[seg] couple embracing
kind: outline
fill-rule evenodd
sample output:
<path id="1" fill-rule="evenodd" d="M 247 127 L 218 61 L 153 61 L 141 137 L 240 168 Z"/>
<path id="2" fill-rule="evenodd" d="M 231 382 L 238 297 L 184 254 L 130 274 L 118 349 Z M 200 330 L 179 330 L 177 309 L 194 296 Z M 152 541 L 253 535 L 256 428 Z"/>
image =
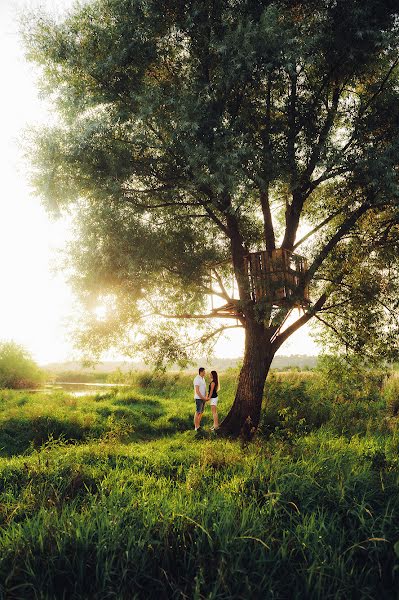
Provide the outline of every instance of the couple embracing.
<path id="1" fill-rule="evenodd" d="M 210 402 L 213 418 L 213 425 L 210 429 L 215 430 L 219 428 L 217 409 L 219 385 L 218 375 L 216 371 L 211 371 L 211 379 L 209 384 L 208 393 L 206 391 L 205 368 L 201 367 L 199 369 L 199 373 L 194 380 L 194 397 L 196 405 L 196 411 L 194 417 L 194 424 L 196 432 L 200 428 L 200 424 L 203 414 L 206 402 Z"/>

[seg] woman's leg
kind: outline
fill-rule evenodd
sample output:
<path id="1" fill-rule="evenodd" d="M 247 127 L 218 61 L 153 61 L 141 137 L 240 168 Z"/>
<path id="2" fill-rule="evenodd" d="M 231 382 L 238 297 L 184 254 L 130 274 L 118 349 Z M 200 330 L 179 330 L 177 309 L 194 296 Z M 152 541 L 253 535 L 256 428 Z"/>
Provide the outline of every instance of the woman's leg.
<path id="1" fill-rule="evenodd" d="M 218 418 L 217 407 L 216 405 L 211 405 L 211 408 L 214 422 L 213 425 L 216 430 L 219 426 Z"/>

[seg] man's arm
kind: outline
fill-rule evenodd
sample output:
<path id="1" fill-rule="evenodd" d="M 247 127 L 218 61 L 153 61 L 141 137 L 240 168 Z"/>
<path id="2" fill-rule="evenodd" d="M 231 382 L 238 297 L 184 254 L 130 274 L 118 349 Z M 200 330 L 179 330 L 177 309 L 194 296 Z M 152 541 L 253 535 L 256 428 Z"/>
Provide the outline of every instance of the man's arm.
<path id="1" fill-rule="evenodd" d="M 203 400 L 206 401 L 206 397 L 203 396 L 199 390 L 199 385 L 195 385 L 195 391 L 198 396 Z"/>

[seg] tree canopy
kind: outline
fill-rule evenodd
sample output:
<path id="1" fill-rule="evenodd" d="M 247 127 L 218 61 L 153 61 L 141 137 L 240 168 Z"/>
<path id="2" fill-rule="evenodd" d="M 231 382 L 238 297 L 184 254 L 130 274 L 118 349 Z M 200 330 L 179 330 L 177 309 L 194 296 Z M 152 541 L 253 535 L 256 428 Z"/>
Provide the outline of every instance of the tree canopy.
<path id="1" fill-rule="evenodd" d="M 292 332 L 315 315 L 340 344 L 361 352 L 392 358 L 398 353 L 398 159 L 399 155 L 398 8 L 396 0 L 321 0 L 315 1 L 263 0 L 93 0 L 76 7 L 60 21 L 42 13 L 27 21 L 24 32 L 29 58 L 42 66 L 44 91 L 51 99 L 61 122 L 34 133 L 34 184 L 51 211 L 74 210 L 78 234 L 70 249 L 68 266 L 73 268 L 72 280 L 88 307 L 108 301 L 109 319 L 87 318 L 79 339 L 84 347 L 102 349 L 110 345 L 130 347 L 129 332 L 140 330 L 139 347 L 162 359 L 184 360 L 187 350 L 180 345 L 179 326 L 185 323 L 204 323 L 203 341 L 212 341 L 222 326 L 261 324 L 276 351 Z M 284 331 L 280 327 L 292 306 L 275 307 L 265 302 L 254 305 L 242 265 L 246 253 L 279 247 L 306 255 L 310 266 L 301 285 L 310 285 L 312 302 L 298 322 Z M 233 302 L 237 310 L 233 320 L 214 321 L 224 315 L 208 309 L 210 289 L 224 302 Z M 238 297 L 232 298 L 228 286 L 232 273 L 237 281 Z"/>

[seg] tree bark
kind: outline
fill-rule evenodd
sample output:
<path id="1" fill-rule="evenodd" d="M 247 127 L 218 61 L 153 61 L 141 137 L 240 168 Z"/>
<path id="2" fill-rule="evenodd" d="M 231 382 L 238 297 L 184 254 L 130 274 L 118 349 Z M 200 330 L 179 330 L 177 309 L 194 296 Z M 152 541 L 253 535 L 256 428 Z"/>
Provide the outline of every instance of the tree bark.
<path id="1" fill-rule="evenodd" d="M 265 383 L 274 355 L 286 339 L 306 323 L 320 310 L 327 300 L 327 294 L 322 294 L 311 309 L 306 312 L 282 332 L 271 342 L 272 329 L 266 329 L 263 325 L 253 321 L 247 322 L 243 365 L 239 377 L 235 400 L 229 412 L 220 426 L 220 432 L 224 435 L 228 435 L 236 437 L 241 436 L 247 440 L 251 440 L 259 425 Z"/>
<path id="2" fill-rule="evenodd" d="M 275 351 L 271 344 L 267 333 L 262 325 L 251 324 L 246 330 L 246 335 L 243 365 L 239 377 L 238 385 L 234 402 L 228 414 L 221 424 L 220 429 L 222 434 L 242 437 L 249 440 L 252 438 L 259 424 L 265 382 Z"/>
<path id="3" fill-rule="evenodd" d="M 264 235 L 266 243 L 266 250 L 272 251 L 276 249 L 275 238 L 272 217 L 270 208 L 269 197 L 269 193 L 268 189 L 261 191 L 260 196 L 262 210 L 263 214 L 264 224 Z"/>

